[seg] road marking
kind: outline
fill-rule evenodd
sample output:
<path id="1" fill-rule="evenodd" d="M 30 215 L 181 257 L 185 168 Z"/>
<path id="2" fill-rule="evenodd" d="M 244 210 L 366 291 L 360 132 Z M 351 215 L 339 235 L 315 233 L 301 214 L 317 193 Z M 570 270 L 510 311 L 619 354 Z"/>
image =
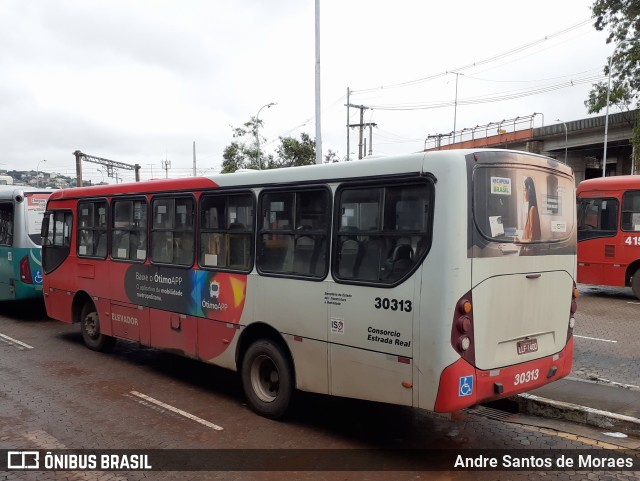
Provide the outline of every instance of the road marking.
<path id="1" fill-rule="evenodd" d="M 131 394 L 139 398 L 168 410 L 175 413 L 206 426 L 215 430 L 223 430 L 224 428 L 191 414 L 187 412 L 162 402 L 144 394 L 140 393 L 136 391 L 130 391 L 130 395 Z"/>
<path id="2" fill-rule="evenodd" d="M 600 341 L 604 342 L 617 343 L 617 341 L 615 340 L 611 340 L 598 338 L 583 336 L 575 335 L 574 333 L 574 337 L 575 337 L 592 340 Z"/>
<path id="3" fill-rule="evenodd" d="M 628 304 L 631 304 L 640 305 L 640 302 L 635 302 L 627 301 Z"/>
<path id="4" fill-rule="evenodd" d="M 34 347 L 15 339 L 0 333 L 0 339 L 8 344 L 12 345 L 17 348 L 21 350 L 28 349 L 33 349 Z"/>

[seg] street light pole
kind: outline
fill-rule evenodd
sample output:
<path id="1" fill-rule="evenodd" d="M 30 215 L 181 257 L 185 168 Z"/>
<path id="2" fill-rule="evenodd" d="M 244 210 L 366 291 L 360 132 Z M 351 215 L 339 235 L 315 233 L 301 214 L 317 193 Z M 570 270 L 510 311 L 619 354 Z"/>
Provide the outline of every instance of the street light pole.
<path id="1" fill-rule="evenodd" d="M 565 132 L 565 158 L 564 163 L 567 164 L 567 152 L 568 136 L 567 127 L 565 122 L 559 119 L 556 119 L 557 122 L 561 122 L 563 124 Z"/>
<path id="2" fill-rule="evenodd" d="M 602 176 L 605 177 L 606 175 L 607 150 L 608 134 L 609 105 L 610 100 L 611 80 L 612 61 L 616 51 L 620 44 L 617 44 L 614 49 L 609 59 L 608 70 L 608 81 L 606 102 L 605 121 L 604 147 L 603 154 L 603 159 Z"/>
<path id="3" fill-rule="evenodd" d="M 259 129 L 259 115 L 262 109 L 266 107 L 266 108 L 270 108 L 272 106 L 277 105 L 277 103 L 272 102 L 267 104 L 266 104 L 261 107 L 256 115 L 256 121 L 255 130 L 256 134 L 257 156 L 257 160 L 258 168 L 262 171 L 262 167 L 260 159 L 260 152 Z"/>
<path id="4" fill-rule="evenodd" d="M 44 160 L 39 161 L 37 165 L 36 174 L 37 186 L 39 189 L 39 166 L 42 162 L 46 162 L 46 159 L 42 159 Z"/>

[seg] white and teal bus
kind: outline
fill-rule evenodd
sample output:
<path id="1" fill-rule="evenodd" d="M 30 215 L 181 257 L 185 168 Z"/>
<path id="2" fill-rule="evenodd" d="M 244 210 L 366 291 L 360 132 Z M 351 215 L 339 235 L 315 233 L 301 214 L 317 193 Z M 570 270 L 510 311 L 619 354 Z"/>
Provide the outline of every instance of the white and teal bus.
<path id="1" fill-rule="evenodd" d="M 548 157 L 508 150 L 452 150 L 332 164 L 181 179 L 58 190 L 50 196 L 43 228 L 43 256 L 45 299 L 48 315 L 67 323 L 79 322 L 85 343 L 94 350 L 108 350 L 119 337 L 239 371 L 250 407 L 264 416 L 277 417 L 285 413 L 296 389 L 448 412 L 533 389 L 569 374 L 572 365 L 576 262 L 575 187 L 572 169 Z"/>
<path id="2" fill-rule="evenodd" d="M 22 186 L 10 185 L 0 185 L 0 301 L 42 298 L 42 282 L 43 278 L 41 260 L 41 228 L 47 200 L 52 191 Z"/>

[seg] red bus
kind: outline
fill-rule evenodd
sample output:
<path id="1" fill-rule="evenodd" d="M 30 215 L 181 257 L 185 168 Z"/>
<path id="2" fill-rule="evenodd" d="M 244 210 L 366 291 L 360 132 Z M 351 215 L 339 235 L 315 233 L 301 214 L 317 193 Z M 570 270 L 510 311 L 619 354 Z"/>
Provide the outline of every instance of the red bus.
<path id="1" fill-rule="evenodd" d="M 635 296 L 640 298 L 640 175 L 618 176 L 586 180 L 580 183 L 577 189 L 578 217 L 578 282 L 588 284 L 627 287 L 631 287 Z"/>
<path id="2" fill-rule="evenodd" d="M 313 392 L 448 412 L 533 389 L 569 374 L 572 364 L 576 269 L 575 182 L 571 168 L 548 157 L 499 149 L 431 152 L 379 159 L 123 185 L 66 189 L 51 194 L 43 224 L 44 296 L 49 317 L 79 325 L 86 345 L 93 350 L 108 350 L 118 337 L 238 371 L 250 407 L 261 415 L 275 418 L 284 414 L 296 389 Z"/>

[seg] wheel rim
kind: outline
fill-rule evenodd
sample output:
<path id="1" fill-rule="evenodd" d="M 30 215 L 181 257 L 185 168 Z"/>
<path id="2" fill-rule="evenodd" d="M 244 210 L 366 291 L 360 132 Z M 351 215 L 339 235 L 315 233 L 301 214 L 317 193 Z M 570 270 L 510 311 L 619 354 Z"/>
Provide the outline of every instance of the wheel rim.
<path id="1" fill-rule="evenodd" d="M 253 390 L 260 400 L 264 402 L 272 402 L 277 398 L 279 390 L 279 372 L 276 365 L 271 358 L 265 355 L 260 355 L 253 360 L 250 375 Z"/>
<path id="2" fill-rule="evenodd" d="M 95 339 L 99 334 L 98 317 L 96 312 L 92 312 L 86 315 L 83 321 L 84 329 L 86 333 L 90 338 Z"/>

